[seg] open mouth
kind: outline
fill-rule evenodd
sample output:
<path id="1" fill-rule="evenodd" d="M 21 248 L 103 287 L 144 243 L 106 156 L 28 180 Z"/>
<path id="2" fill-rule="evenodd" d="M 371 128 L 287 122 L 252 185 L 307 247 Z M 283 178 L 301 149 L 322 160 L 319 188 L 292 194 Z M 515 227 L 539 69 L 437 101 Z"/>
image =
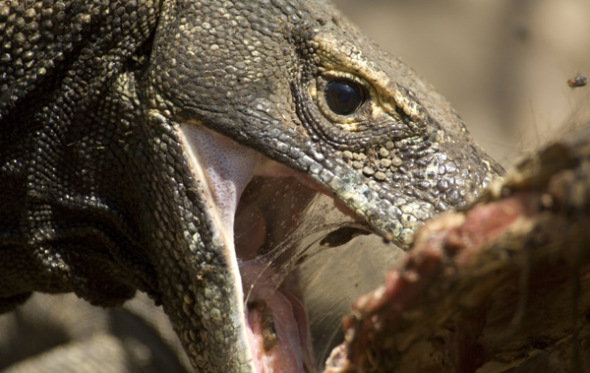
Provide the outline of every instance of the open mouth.
<path id="1" fill-rule="evenodd" d="M 306 288 L 310 286 L 298 268 L 303 264 L 312 260 L 320 252 L 344 244 L 356 236 L 367 233 L 364 225 L 355 221 L 353 216 L 336 206 L 333 199 L 300 183 L 296 178 L 255 177 L 245 190 L 238 206 L 234 230 L 236 247 L 246 307 L 246 321 L 249 327 L 249 339 L 258 372 L 286 371 L 299 372 L 313 372 L 316 366 L 315 357 L 320 353 L 313 353 L 311 331 L 305 305 L 302 301 Z"/>
<path id="2" fill-rule="evenodd" d="M 343 279 L 345 291 L 323 286 L 337 274 L 373 271 L 369 262 L 362 263 L 362 250 L 357 247 L 347 262 L 340 248 L 349 243 L 356 237 L 371 233 L 369 226 L 341 203 L 332 197 L 330 192 L 302 174 L 268 159 L 253 150 L 195 124 L 182 124 L 178 132 L 196 179 L 205 182 L 203 196 L 215 227 L 225 245 L 228 260 L 239 273 L 241 284 L 235 290 L 242 293 L 243 307 L 240 317 L 245 328 L 245 338 L 256 372 L 316 372 L 321 368 L 330 349 L 339 343 L 341 317 L 348 312 L 355 298 L 381 281 L 389 262 L 372 281 Z"/>

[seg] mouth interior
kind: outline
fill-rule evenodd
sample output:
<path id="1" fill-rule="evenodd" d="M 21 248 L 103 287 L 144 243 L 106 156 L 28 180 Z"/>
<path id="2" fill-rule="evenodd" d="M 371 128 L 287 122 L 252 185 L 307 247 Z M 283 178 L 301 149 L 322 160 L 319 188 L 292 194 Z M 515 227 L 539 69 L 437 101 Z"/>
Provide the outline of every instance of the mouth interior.
<path id="1" fill-rule="evenodd" d="M 350 212 L 305 179 L 301 182 L 302 177 L 258 177 L 253 178 L 243 192 L 236 211 L 234 227 L 235 246 L 241 275 L 246 308 L 246 320 L 248 325 L 250 346 L 259 372 L 285 371 L 302 372 L 315 372 L 317 368 L 312 340 L 312 334 L 305 305 L 301 300 L 307 283 L 300 278 L 299 267 L 322 251 L 345 244 L 357 236 L 367 234 L 367 228 Z"/>

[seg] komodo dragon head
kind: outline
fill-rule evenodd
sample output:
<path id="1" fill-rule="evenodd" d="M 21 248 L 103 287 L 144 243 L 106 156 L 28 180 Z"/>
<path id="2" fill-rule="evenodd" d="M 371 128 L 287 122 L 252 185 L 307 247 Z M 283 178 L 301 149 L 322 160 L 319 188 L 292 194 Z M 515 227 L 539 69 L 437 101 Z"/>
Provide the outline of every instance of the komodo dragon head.
<path id="1" fill-rule="evenodd" d="M 447 102 L 403 63 L 381 52 L 327 2 L 314 0 L 198 1 L 12 1 L 0 4 L 0 130 L 0 251 L 0 308 L 7 310 L 24 301 L 32 291 L 75 292 L 92 303 L 107 306 L 119 304 L 140 289 L 164 306 L 196 370 L 210 372 L 313 371 L 304 307 L 290 290 L 298 287 L 286 278 L 311 253 L 311 245 L 335 246 L 362 231 L 371 232 L 408 249 L 416 226 L 442 211 L 463 206 L 502 169 L 474 144 L 463 123 Z M 318 200 L 330 201 L 324 212 L 340 216 L 342 224 L 325 223 L 321 214 L 308 212 Z M 319 235 L 308 245 L 306 233 Z"/>

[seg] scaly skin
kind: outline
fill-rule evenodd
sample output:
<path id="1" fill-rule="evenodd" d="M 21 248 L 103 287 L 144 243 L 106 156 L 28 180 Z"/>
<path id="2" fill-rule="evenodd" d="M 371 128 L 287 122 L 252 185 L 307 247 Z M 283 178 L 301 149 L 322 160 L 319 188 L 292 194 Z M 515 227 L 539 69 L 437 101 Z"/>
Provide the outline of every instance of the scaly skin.
<path id="1" fill-rule="evenodd" d="M 211 200 L 207 175 L 200 179 L 184 139 L 186 128 L 200 129 L 204 126 L 310 177 L 356 213 L 372 230 L 406 249 L 411 244 L 415 227 L 443 210 L 461 207 L 502 170 L 471 139 L 463 123 L 446 101 L 404 64 L 378 50 L 328 3 L 313 0 L 237 1 L 156 1 L 114 2 L 96 1 L 69 1 L 0 2 L 0 251 L 0 311 L 7 311 L 26 300 L 32 291 L 75 293 L 96 305 L 115 306 L 141 290 L 163 305 L 197 371 L 252 372 L 251 353 L 246 345 L 243 317 L 243 297 L 232 243 L 228 241 Z M 334 80 L 352 82 L 364 92 L 362 105 L 348 116 L 332 112 L 324 97 L 326 83 Z"/>

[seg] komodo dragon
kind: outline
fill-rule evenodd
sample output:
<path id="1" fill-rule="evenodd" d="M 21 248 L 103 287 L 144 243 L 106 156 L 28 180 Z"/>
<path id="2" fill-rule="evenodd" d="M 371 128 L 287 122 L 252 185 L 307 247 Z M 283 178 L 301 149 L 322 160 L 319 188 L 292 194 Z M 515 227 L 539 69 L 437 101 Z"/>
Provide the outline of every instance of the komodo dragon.
<path id="1" fill-rule="evenodd" d="M 305 210 L 319 196 L 329 196 L 349 226 L 334 236 L 327 227 L 325 236 L 339 243 L 361 231 L 373 232 L 405 249 L 411 244 L 415 227 L 440 212 L 462 206 L 503 169 L 474 144 L 463 123 L 447 102 L 402 62 L 383 53 L 324 0 L 75 1 L 0 1 L 0 253 L 0 312 L 9 312 L 36 291 L 52 293 L 72 292 L 98 306 L 117 306 L 140 290 L 164 307 L 195 370 L 205 372 L 311 371 L 303 307 L 281 282 L 307 255 L 305 250 L 294 250 L 302 239 L 293 232 L 308 219 Z M 259 281 L 252 275 L 267 267 L 273 270 Z M 296 203 L 281 203 L 289 194 L 297 193 Z M 273 251 L 286 241 L 287 250 Z"/>

